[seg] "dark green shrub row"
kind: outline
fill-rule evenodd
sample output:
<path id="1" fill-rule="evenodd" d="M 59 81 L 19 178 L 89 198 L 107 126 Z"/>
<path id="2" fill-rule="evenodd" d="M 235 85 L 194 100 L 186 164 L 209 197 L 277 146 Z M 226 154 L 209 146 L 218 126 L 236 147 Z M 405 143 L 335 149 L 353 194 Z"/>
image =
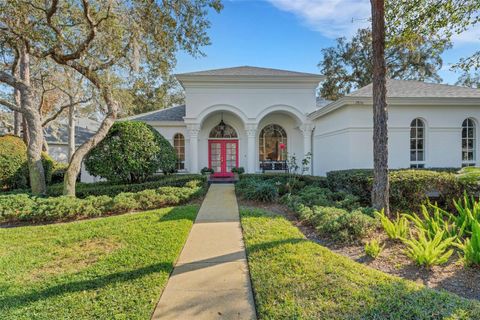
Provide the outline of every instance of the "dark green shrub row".
<path id="1" fill-rule="evenodd" d="M 138 192 L 147 189 L 154 189 L 163 186 L 169 186 L 182 187 L 191 180 L 198 180 L 205 184 L 206 184 L 206 177 L 196 174 L 189 175 L 156 176 L 155 178 L 150 178 L 147 182 L 132 184 L 122 184 L 124 183 L 113 184 L 110 182 L 84 183 L 77 183 L 76 188 L 76 196 L 79 198 L 85 198 L 92 195 L 94 196 L 105 195 L 112 197 L 123 192 Z M 57 185 L 53 185 L 48 188 L 47 193 L 50 196 L 58 196 L 62 195 L 63 187 L 62 183 Z"/>
<path id="2" fill-rule="evenodd" d="M 464 192 L 471 194 L 476 194 L 479 190 L 478 184 L 459 179 L 452 169 L 420 170 L 392 170 L 389 175 L 390 179 L 390 204 L 393 210 L 403 210 L 407 211 L 416 210 L 428 198 L 439 203 L 442 206 L 448 206 L 452 203 L 454 199 L 460 198 Z M 334 171 L 327 173 L 327 181 L 329 188 L 335 191 L 344 191 L 352 194 L 358 196 L 362 205 L 369 205 L 373 178 L 373 171 L 366 169 L 357 169 L 355 170 L 348 170 Z"/>
<path id="3" fill-rule="evenodd" d="M 375 219 L 368 215 L 361 209 L 350 211 L 334 207 L 315 206 L 311 208 L 298 203 L 296 210 L 301 220 L 305 221 L 314 227 L 319 235 L 330 238 L 337 241 L 346 242 L 354 242 L 367 236 L 376 228 L 377 224 Z"/>
<path id="4" fill-rule="evenodd" d="M 274 183 L 278 188 L 278 192 L 280 196 L 285 195 L 290 189 L 292 192 L 296 192 L 302 189 L 306 186 L 313 186 L 323 188 L 328 187 L 326 178 L 324 177 L 305 175 L 295 175 L 284 173 L 267 173 L 265 174 L 244 174 L 240 176 L 240 181 L 245 179 L 250 180 L 269 181 Z"/>
<path id="5" fill-rule="evenodd" d="M 291 195 L 286 195 L 282 198 L 282 202 L 288 205 L 292 209 L 296 208 L 297 204 L 301 204 L 310 207 L 317 206 L 332 207 L 336 207 L 348 210 L 352 210 L 361 206 L 358 197 L 343 191 L 334 192 L 327 188 L 321 188 L 313 186 L 307 186 L 295 194 Z"/>
<path id="6" fill-rule="evenodd" d="M 170 205 L 177 205 L 185 202 L 203 193 L 203 182 L 198 180 L 192 180 L 186 183 L 184 187 L 171 187 L 171 186 L 145 190 L 136 193 L 128 192 L 120 193 L 113 197 L 105 195 L 97 196 L 89 196 L 83 199 L 65 196 L 45 198 L 35 197 L 25 194 L 17 194 L 0 196 L 0 222 L 9 222 L 22 221 L 39 222 L 62 221 L 94 217 L 111 214 L 128 212 L 135 210 L 144 210 L 158 208 Z"/>

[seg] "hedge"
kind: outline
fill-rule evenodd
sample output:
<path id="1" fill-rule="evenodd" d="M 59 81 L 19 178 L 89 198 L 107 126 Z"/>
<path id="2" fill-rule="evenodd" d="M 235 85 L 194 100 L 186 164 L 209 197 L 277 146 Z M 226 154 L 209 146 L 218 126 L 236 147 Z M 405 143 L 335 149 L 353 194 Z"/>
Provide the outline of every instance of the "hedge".
<path id="1" fill-rule="evenodd" d="M 182 187 L 191 180 L 198 180 L 205 184 L 207 181 L 207 177 L 197 174 L 190 174 L 187 175 L 156 176 L 142 183 L 131 184 L 106 182 L 107 181 L 92 183 L 77 183 L 76 188 L 76 196 L 79 198 L 85 198 L 89 196 L 93 196 L 106 195 L 112 197 L 123 192 L 138 192 L 147 189 L 154 189 L 163 186 L 169 186 Z M 47 196 L 61 196 L 63 192 L 63 184 L 57 184 L 49 187 L 47 191 Z"/>
<path id="2" fill-rule="evenodd" d="M 454 172 L 453 174 L 454 169 L 446 168 L 426 170 L 411 169 L 407 170 L 393 170 L 389 172 L 390 182 L 390 204 L 393 210 L 416 210 L 428 197 L 442 206 L 447 206 L 454 202 L 452 200 L 462 197 L 463 193 L 473 194 L 477 194 L 479 190 L 478 184 L 470 181 L 461 181 Z M 344 191 L 358 196 L 362 205 L 369 205 L 373 180 L 373 170 L 365 169 L 357 169 L 353 170 L 344 170 L 327 172 L 327 181 L 329 188 L 335 191 Z"/>
<path id="3" fill-rule="evenodd" d="M 95 196 L 89 196 L 83 199 L 68 196 L 52 197 L 46 198 L 36 197 L 26 194 L 16 194 L 0 196 L 0 222 L 15 222 L 19 221 L 38 222 L 66 221 L 70 220 L 97 217 L 105 215 L 123 213 L 135 210 L 147 210 L 172 205 L 179 205 L 203 193 L 203 181 L 199 180 L 191 180 L 182 187 L 174 187 L 170 186 L 144 190 L 136 193 L 130 192 L 122 192 L 113 197 L 105 195 Z"/>

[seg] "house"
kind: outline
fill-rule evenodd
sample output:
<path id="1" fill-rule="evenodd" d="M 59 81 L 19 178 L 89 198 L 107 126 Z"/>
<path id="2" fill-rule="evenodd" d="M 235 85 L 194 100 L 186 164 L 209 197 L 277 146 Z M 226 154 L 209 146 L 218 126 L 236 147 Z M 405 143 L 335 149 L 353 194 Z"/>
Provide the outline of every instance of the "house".
<path id="1" fill-rule="evenodd" d="M 178 171 L 198 172 L 204 167 L 212 167 L 218 175 L 228 174 L 233 167 L 244 167 L 249 174 L 269 170 L 285 170 L 287 156 L 295 155 L 299 161 L 309 153 L 312 157 L 309 172 L 315 175 L 325 175 L 328 171 L 355 168 L 373 168 L 373 143 L 372 86 L 368 85 L 336 101 L 327 101 L 316 97 L 318 85 L 323 79 L 322 75 L 282 70 L 244 66 L 238 67 L 186 73 L 176 75 L 185 90 L 186 102 L 182 105 L 134 116 L 127 119 L 146 122 L 155 128 L 175 146 L 179 158 Z M 391 168 L 456 167 L 476 165 L 479 157 L 478 150 L 477 126 L 480 119 L 480 90 L 448 85 L 409 81 L 389 80 L 387 84 L 389 109 L 389 164 Z"/>

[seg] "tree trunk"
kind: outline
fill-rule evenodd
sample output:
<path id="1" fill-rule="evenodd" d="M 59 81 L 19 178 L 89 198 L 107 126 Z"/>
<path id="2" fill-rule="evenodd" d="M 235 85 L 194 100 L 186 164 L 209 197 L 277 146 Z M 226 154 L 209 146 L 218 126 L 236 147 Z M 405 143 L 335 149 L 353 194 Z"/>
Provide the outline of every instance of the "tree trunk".
<path id="1" fill-rule="evenodd" d="M 72 158 L 75 151 L 75 109 L 74 105 L 69 107 L 68 122 L 68 160 L 69 162 Z M 70 103 L 73 104 L 73 100 L 74 99 L 70 98 Z"/>
<path id="2" fill-rule="evenodd" d="M 386 97 L 386 74 L 385 51 L 385 7 L 384 0 L 371 0 L 372 16 L 372 37 L 373 59 L 373 148 L 374 170 L 374 178 L 372 192 L 372 206 L 378 210 L 385 209 L 385 214 L 389 215 L 389 189 L 388 166 L 388 130 L 387 125 L 388 117 Z"/>
<path id="3" fill-rule="evenodd" d="M 112 114 L 108 114 L 102 123 L 96 134 L 91 138 L 80 146 L 74 153 L 71 159 L 68 167 L 65 173 L 64 180 L 64 187 L 63 194 L 66 195 L 75 196 L 75 192 L 76 180 L 80 171 L 83 159 L 88 153 L 91 149 L 95 147 L 98 143 L 104 139 L 115 120 L 116 116 L 116 111 Z"/>
<path id="4" fill-rule="evenodd" d="M 29 173 L 31 189 L 33 194 L 46 194 L 46 184 L 43 165 L 41 159 L 41 155 L 44 138 L 41 115 L 33 103 L 33 96 L 30 84 L 30 59 L 27 45 L 24 43 L 19 51 L 20 57 L 19 69 L 20 73 L 20 77 L 26 86 L 20 92 L 21 102 L 21 106 L 25 112 L 23 116 L 28 130 L 27 134 L 24 133 L 28 140 L 27 149 L 27 153 Z"/>
<path id="5" fill-rule="evenodd" d="M 21 113 L 17 111 L 14 111 L 14 135 L 20 137 L 21 137 L 22 133 L 22 122 L 23 122 Z M 14 91 L 14 99 L 15 103 L 17 106 L 21 106 L 21 95 L 19 90 L 15 88 Z"/>

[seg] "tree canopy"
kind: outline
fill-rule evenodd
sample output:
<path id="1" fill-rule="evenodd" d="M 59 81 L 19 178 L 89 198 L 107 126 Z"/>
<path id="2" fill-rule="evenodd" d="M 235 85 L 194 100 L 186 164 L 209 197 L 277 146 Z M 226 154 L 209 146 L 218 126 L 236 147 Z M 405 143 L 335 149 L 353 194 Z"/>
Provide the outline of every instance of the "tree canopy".
<path id="1" fill-rule="evenodd" d="M 321 72 L 326 78 L 321 87 L 321 96 L 327 99 L 335 100 L 351 92 L 372 82 L 373 67 L 372 56 L 372 34 L 370 29 L 359 29 L 349 42 L 345 37 L 337 39 L 336 46 L 322 49 L 323 58 L 319 65 Z M 385 53 L 387 69 L 387 77 L 394 79 L 427 81 L 432 82 L 441 82 L 442 80 L 438 74 L 443 62 L 440 54 L 451 45 L 450 43 L 432 39 L 423 39 L 413 48 L 406 45 L 399 44 L 387 47 Z"/>

